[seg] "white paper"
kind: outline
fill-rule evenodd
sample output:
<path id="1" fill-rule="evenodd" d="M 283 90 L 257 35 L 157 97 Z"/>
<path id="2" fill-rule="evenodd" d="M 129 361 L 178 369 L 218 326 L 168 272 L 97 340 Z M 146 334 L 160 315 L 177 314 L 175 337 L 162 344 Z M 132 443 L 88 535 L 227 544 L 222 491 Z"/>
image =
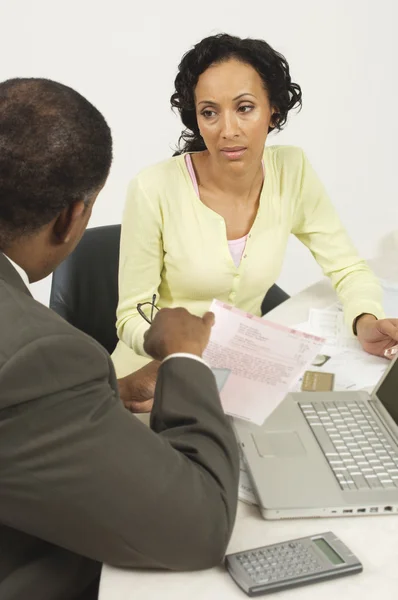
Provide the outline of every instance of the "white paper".
<path id="1" fill-rule="evenodd" d="M 351 380 L 352 384 L 347 386 L 343 389 L 357 390 L 371 387 L 372 388 L 377 384 L 389 364 L 386 359 L 368 354 L 363 350 L 344 350 L 331 356 L 330 360 L 322 366 L 319 370 L 330 372 L 335 374 L 336 381 Z"/>
<path id="2" fill-rule="evenodd" d="M 220 394 L 223 407 L 227 414 L 261 425 L 285 397 L 292 385 L 294 385 L 322 347 L 324 339 L 270 322 L 251 315 L 218 301 L 214 301 L 209 309 L 215 313 L 215 324 L 212 329 L 210 341 L 203 356 L 213 369 L 219 381 Z"/>
<path id="3" fill-rule="evenodd" d="M 310 308 L 308 323 L 310 332 L 325 338 L 327 346 L 357 350 L 361 349 L 360 343 L 347 329 L 342 311 L 326 309 L 326 310 Z"/>
<path id="4" fill-rule="evenodd" d="M 337 305 L 334 310 L 329 310 L 310 309 L 308 322 L 299 324 L 296 328 L 306 332 L 321 335 L 326 338 L 326 342 L 319 354 L 329 358 L 322 364 L 313 363 L 310 369 L 334 373 L 334 391 L 367 389 L 375 387 L 389 363 L 386 359 L 369 354 L 364 351 L 357 339 L 348 332 L 344 323 L 342 314 Z"/>

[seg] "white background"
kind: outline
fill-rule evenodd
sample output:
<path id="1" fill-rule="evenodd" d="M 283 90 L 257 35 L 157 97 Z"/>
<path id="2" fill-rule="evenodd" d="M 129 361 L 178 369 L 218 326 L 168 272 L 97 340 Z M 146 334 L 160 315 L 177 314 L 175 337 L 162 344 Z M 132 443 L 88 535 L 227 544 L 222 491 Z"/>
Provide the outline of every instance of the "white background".
<path id="1" fill-rule="evenodd" d="M 293 78 L 303 89 L 303 111 L 292 116 L 284 133 L 270 135 L 269 144 L 295 144 L 303 147 L 320 175 L 349 233 L 363 256 L 369 258 L 398 257 L 397 146 L 398 138 L 397 83 L 398 71 L 397 0 L 286 0 L 279 2 L 264 0 L 150 0 L 146 2 L 130 0 L 33 0 L 0 0 L 0 80 L 18 76 L 49 77 L 73 87 L 83 94 L 103 112 L 113 130 L 115 159 L 109 180 L 96 205 L 90 226 L 120 222 L 128 182 L 142 167 L 169 157 L 179 136 L 180 124 L 168 106 L 178 63 L 184 53 L 204 36 L 223 31 L 237 35 L 263 38 L 287 57 Z M 279 284 L 291 294 L 320 278 L 320 270 L 306 249 L 292 238 Z M 50 283 L 49 278 L 33 286 L 37 298 L 47 303 Z"/>

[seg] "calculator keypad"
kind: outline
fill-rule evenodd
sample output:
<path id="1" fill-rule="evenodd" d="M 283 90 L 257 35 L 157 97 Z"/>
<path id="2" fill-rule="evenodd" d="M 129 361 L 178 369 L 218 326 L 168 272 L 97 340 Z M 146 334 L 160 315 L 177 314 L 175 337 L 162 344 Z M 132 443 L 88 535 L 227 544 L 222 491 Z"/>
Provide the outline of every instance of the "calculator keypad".
<path id="1" fill-rule="evenodd" d="M 299 542 L 292 542 L 241 554 L 236 558 L 255 584 L 268 583 L 299 577 L 305 576 L 311 573 L 323 570 L 324 567 L 318 559 L 312 549 Z"/>

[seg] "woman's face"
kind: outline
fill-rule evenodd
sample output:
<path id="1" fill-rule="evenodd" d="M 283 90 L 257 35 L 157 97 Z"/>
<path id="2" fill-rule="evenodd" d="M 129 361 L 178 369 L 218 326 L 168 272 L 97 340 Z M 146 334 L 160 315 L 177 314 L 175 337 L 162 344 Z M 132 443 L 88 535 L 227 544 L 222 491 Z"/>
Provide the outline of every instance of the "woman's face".
<path id="1" fill-rule="evenodd" d="M 253 67 L 232 58 L 231 60 L 213 65 L 200 75 L 195 91 L 195 103 L 198 126 L 207 148 L 212 158 L 226 165 L 243 166 L 254 160 L 261 161 L 268 130 L 274 110 L 271 106 L 261 78 Z"/>

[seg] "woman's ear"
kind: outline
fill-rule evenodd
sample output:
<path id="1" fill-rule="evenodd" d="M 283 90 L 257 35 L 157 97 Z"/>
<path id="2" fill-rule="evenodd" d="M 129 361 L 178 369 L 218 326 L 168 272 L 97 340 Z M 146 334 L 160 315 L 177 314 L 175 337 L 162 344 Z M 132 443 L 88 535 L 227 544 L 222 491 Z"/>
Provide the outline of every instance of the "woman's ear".
<path id="1" fill-rule="evenodd" d="M 277 107 L 273 107 L 272 110 L 271 116 L 270 127 L 275 128 L 277 127 L 280 119 L 280 115 L 279 111 Z"/>

